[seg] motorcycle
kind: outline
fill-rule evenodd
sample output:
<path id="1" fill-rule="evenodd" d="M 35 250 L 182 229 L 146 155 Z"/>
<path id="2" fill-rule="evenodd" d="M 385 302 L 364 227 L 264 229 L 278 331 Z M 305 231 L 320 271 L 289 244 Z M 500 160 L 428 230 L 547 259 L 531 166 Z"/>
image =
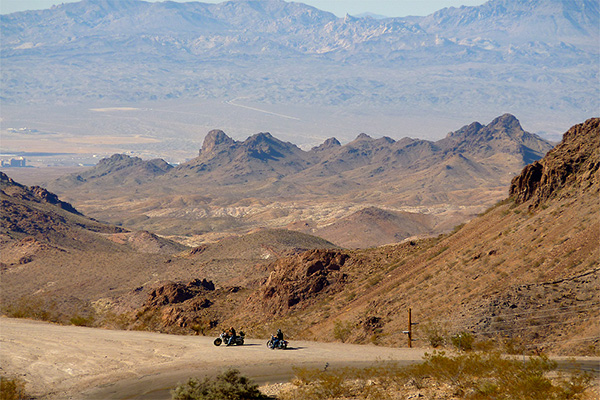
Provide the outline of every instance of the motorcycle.
<path id="1" fill-rule="evenodd" d="M 286 349 L 289 343 L 285 340 L 279 340 L 273 335 L 272 334 L 271 339 L 268 340 L 266 344 L 268 348 L 273 349 Z"/>
<path id="2" fill-rule="evenodd" d="M 214 343 L 215 346 L 219 346 L 223 343 L 224 343 L 229 346 L 229 342 L 230 336 L 227 332 L 222 332 L 219 337 L 215 339 L 213 343 Z M 236 335 L 231 345 L 243 345 L 244 343 L 245 336 L 244 332 L 240 332 L 239 335 Z"/>

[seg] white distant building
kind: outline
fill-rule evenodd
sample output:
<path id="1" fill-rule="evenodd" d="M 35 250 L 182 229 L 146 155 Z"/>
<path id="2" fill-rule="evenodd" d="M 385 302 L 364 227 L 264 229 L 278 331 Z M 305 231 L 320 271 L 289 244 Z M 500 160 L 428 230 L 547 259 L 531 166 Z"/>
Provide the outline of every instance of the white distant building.
<path id="1" fill-rule="evenodd" d="M 4 167 L 26 167 L 26 159 L 23 157 L 15 157 L 17 158 L 12 158 L 7 161 L 3 160 L 1 162 L 1 166 Z"/>

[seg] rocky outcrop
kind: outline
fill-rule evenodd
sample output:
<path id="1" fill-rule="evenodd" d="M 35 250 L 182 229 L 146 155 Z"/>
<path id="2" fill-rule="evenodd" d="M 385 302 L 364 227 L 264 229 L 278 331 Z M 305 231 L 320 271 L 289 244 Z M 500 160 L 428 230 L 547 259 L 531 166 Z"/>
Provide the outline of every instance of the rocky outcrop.
<path id="1" fill-rule="evenodd" d="M 520 123 L 516 117 L 510 114 L 505 114 L 496 118 L 487 125 L 475 122 L 447 135 L 447 137 L 437 143 L 444 151 L 459 154 L 477 155 L 485 158 L 501 153 L 521 156 L 524 164 L 528 164 L 541 158 L 552 148 L 552 144 L 531 133 L 524 131 Z"/>
<path id="2" fill-rule="evenodd" d="M 178 282 L 170 282 L 152 290 L 149 294 L 147 299 L 144 305 L 147 307 L 157 307 L 181 303 L 198 296 L 205 294 L 206 291 L 214 291 L 215 289 L 214 283 L 205 279 L 201 280 L 197 279 L 186 284 Z M 204 303 L 207 305 L 203 308 L 210 306 L 209 301 Z"/>
<path id="3" fill-rule="evenodd" d="M 600 118 L 594 118 L 588 120 L 584 123 L 573 126 L 569 131 L 565 133 L 562 142 L 546 155 L 542 160 L 534 162 L 526 167 L 521 174 L 512 179 L 510 190 L 510 195 L 519 203 L 531 201 L 532 207 L 536 207 L 558 193 L 562 188 L 569 187 L 579 190 L 588 190 L 592 188 L 598 189 L 600 179 L 599 175 L 600 157 L 598 150 L 600 146 Z"/>
<path id="4" fill-rule="evenodd" d="M 291 257 L 278 260 L 274 265 L 274 270 L 261 288 L 249 298 L 249 302 L 262 313 L 279 316 L 284 315 L 297 305 L 304 307 L 310 304 L 310 300 L 324 293 L 334 293 L 342 289 L 347 276 L 342 270 L 350 256 L 339 251 L 313 250 Z"/>
<path id="5" fill-rule="evenodd" d="M 208 154 L 216 152 L 221 149 L 226 149 L 230 147 L 235 145 L 236 142 L 231 138 L 225 134 L 222 130 L 211 130 L 207 135 L 204 140 L 203 145 L 199 152 L 199 156 Z"/>
<path id="6" fill-rule="evenodd" d="M 115 154 L 110 157 L 100 160 L 97 165 L 84 172 L 67 176 L 50 183 L 49 186 L 52 190 L 66 186 L 80 186 L 88 182 L 92 182 L 95 184 L 102 182 L 109 186 L 129 184 L 139 184 L 146 181 L 149 181 L 170 171 L 174 167 L 162 159 L 158 159 L 144 160 L 138 157 L 132 157 L 125 154 Z"/>

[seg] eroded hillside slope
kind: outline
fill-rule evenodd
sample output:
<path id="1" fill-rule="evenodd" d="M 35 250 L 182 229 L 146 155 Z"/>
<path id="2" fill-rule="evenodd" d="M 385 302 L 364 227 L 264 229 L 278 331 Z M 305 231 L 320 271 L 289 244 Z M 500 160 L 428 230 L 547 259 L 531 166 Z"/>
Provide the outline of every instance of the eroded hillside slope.
<path id="1" fill-rule="evenodd" d="M 145 304 L 148 296 L 176 292 L 170 299 L 181 299 L 180 293 L 196 292 L 202 288 L 218 294 L 225 304 L 228 296 L 239 292 L 247 286 L 252 286 L 268 275 L 269 270 L 265 267 L 272 259 L 316 248 L 336 248 L 332 243 L 313 236 L 285 230 L 260 230 L 245 236 L 226 238 L 219 242 L 191 248 L 146 231 L 130 231 L 85 217 L 68 203 L 62 201 L 54 194 L 42 188 L 24 186 L 0 172 L 0 281 L 1 311 L 7 315 L 46 319 L 58 322 L 76 321 L 90 325 L 125 327 L 142 325 L 145 329 L 152 329 L 156 326 L 127 313 Z M 196 283 L 207 282 L 204 287 Z"/>

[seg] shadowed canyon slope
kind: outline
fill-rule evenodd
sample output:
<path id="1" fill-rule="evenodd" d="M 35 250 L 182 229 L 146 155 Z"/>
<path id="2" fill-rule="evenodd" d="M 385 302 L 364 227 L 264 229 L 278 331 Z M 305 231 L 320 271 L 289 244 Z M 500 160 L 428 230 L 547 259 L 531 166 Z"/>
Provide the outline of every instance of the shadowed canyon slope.
<path id="1" fill-rule="evenodd" d="M 341 246 L 362 247 L 397 242 L 409 236 L 443 232 L 504 197 L 511 178 L 527 164 L 542 157 L 553 146 L 539 137 L 524 131 L 515 116 L 506 113 L 485 125 L 475 122 L 436 142 L 407 138 L 396 141 L 386 137 L 375 139 L 365 134 L 342 146 L 334 137 L 306 152 L 291 143 L 282 141 L 267 133 L 256 134 L 243 141 L 236 141 L 217 129 L 208 133 L 197 158 L 173 168 L 160 160 L 147 161 L 122 155 L 115 155 L 83 173 L 73 175 L 53 181 L 47 186 L 95 218 L 135 229 L 145 229 L 164 234 L 199 235 L 199 240 L 208 240 L 221 232 L 244 232 L 258 227 L 289 228 L 321 236 Z M 363 242 L 355 239 L 364 233 L 352 220 L 367 217 L 372 221 L 371 237 Z M 379 213 L 359 212 L 374 206 L 384 209 Z M 350 240 L 343 235 L 355 236 Z"/>

